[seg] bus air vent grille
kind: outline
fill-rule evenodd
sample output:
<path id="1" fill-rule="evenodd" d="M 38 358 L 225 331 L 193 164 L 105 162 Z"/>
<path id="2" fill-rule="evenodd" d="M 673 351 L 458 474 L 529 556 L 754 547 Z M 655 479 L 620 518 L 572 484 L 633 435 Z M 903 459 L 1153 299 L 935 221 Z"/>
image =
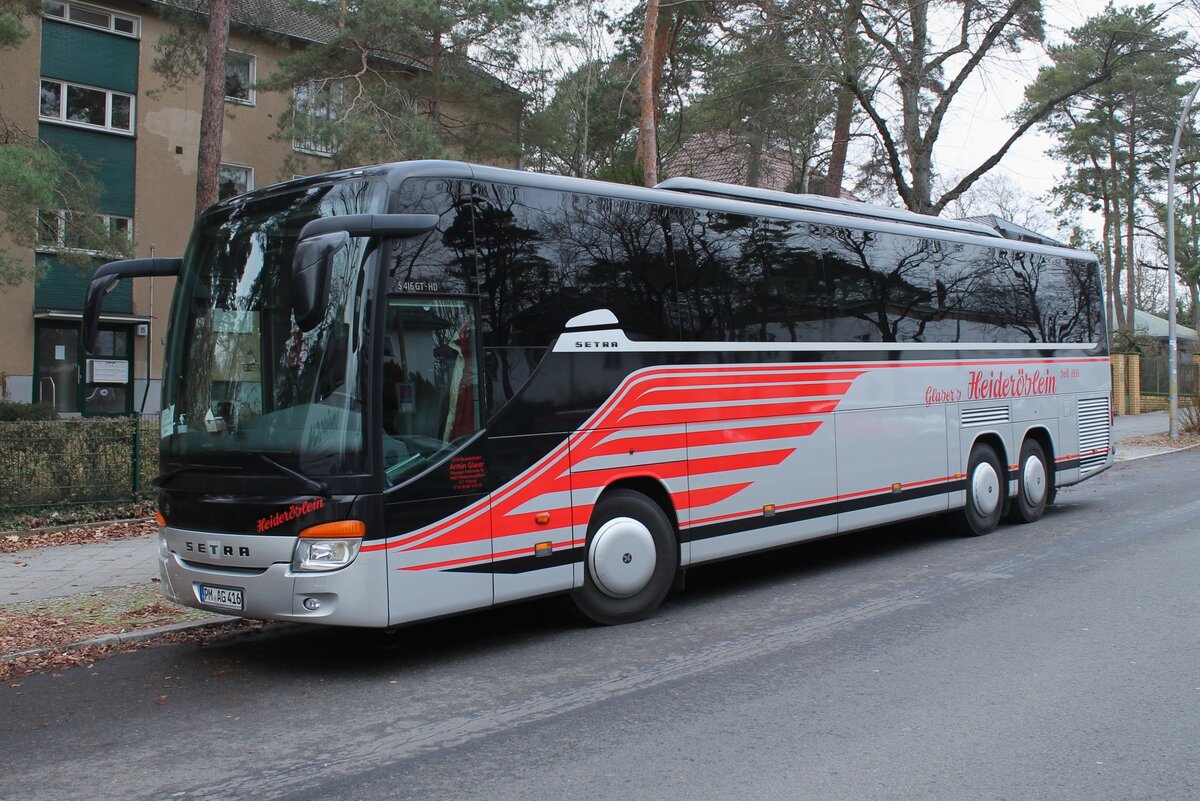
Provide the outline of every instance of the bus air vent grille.
<path id="1" fill-rule="evenodd" d="M 1081 476 L 1104 466 L 1110 447 L 1110 424 L 1109 397 L 1078 400 L 1078 409 L 1080 472 Z"/>
<path id="2" fill-rule="evenodd" d="M 1010 422 L 1009 410 L 1007 406 L 965 409 L 961 410 L 961 426 L 966 427 L 1001 424 Z"/>

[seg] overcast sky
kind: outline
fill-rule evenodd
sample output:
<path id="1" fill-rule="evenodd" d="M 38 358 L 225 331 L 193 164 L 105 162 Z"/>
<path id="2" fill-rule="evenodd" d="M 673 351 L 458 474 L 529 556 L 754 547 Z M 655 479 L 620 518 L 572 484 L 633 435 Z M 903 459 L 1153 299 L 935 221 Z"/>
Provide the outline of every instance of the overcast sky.
<path id="1" fill-rule="evenodd" d="M 1022 103 L 1024 88 L 1032 81 L 1041 65 L 1049 60 L 1039 49 L 1028 48 L 1025 54 L 990 63 L 956 105 L 952 124 L 942 138 L 940 148 L 936 153 L 938 167 L 944 175 L 965 174 L 1001 146 L 1015 128 L 1006 118 Z M 1035 128 L 1019 139 L 994 171 L 1009 176 L 1030 194 L 1039 195 L 1051 190 L 1064 174 L 1063 166 L 1047 155 L 1053 141 Z M 1067 40 L 1067 32 L 1087 18 L 1103 12 L 1105 0 L 1045 0 L 1046 42 L 1057 44 Z M 1179 10 L 1174 17 L 1175 24 L 1185 25 L 1195 33 L 1200 27 L 1193 8 Z"/>

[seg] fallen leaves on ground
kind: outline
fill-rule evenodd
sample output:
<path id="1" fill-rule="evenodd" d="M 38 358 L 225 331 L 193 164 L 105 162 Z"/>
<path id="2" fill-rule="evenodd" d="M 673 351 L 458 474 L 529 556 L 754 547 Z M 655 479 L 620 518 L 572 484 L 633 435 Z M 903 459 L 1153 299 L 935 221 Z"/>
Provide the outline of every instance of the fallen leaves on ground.
<path id="1" fill-rule="evenodd" d="M 43 530 L 20 534 L 10 534 L 0 539 L 0 553 L 9 553 L 43 547 L 77 544 L 89 544 L 130 538 L 157 532 L 157 523 L 151 516 L 143 519 L 71 527 L 59 530 Z"/>
<path id="2" fill-rule="evenodd" d="M 1179 440 L 1172 440 L 1167 433 L 1121 439 L 1117 444 L 1118 454 L 1122 445 L 1132 447 L 1180 448 L 1194 446 L 1200 444 L 1200 434 L 1192 433 L 1181 433 Z"/>
<path id="3" fill-rule="evenodd" d="M 243 620 L 232 620 L 201 628 L 165 633 L 150 639 L 106 645 L 94 645 L 76 649 L 60 648 L 18 656 L 12 659 L 0 660 L 0 683 L 7 683 L 11 686 L 20 686 L 20 677 L 81 666 L 91 668 L 100 660 L 114 655 L 157 646 L 189 643 L 203 646 L 237 635 L 261 631 L 268 624 L 261 621 Z"/>
<path id="4" fill-rule="evenodd" d="M 32 651 L 41 652 L 0 660 L 0 681 L 19 675 L 89 663 L 111 652 L 128 650 L 139 646 L 133 643 L 72 649 L 66 646 L 108 634 L 121 634 L 182 623 L 216 621 L 220 618 L 207 612 L 165 602 L 159 589 L 151 584 L 128 587 L 0 607 L 0 655 L 12 655 Z"/>

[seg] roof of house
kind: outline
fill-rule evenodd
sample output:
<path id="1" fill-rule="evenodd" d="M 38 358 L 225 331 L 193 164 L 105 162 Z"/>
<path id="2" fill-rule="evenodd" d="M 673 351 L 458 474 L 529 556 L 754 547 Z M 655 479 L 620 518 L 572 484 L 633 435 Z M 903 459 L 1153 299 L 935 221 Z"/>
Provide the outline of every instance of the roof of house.
<path id="1" fill-rule="evenodd" d="M 1060 247 L 1067 247 L 1069 246 L 1053 238 L 993 214 L 988 215 L 968 216 L 961 219 L 986 225 L 996 230 L 1005 238 L 1020 241 L 1024 241 Z"/>
<path id="2" fill-rule="evenodd" d="M 302 4 L 293 0 L 232 0 L 231 24 L 243 29 L 309 43 L 324 43 L 335 37 L 339 31 L 337 25 L 316 15 L 303 12 Z M 134 0 L 142 5 L 161 8 L 208 17 L 211 0 Z M 392 51 L 374 54 L 382 59 L 422 73 L 428 68 L 420 62 Z M 472 70 L 503 89 L 514 92 L 519 91 L 493 74 L 472 65 Z"/>
<path id="3" fill-rule="evenodd" d="M 337 26 L 317 16 L 305 13 L 287 0 L 232 0 L 231 23 L 236 26 L 261 32 L 309 42 L 321 43 L 333 37 L 338 31 Z M 209 13 L 210 0 L 136 0 L 142 5 L 159 7 L 175 11 L 181 11 L 207 17 Z"/>
<path id="4" fill-rule="evenodd" d="M 750 166 L 750 144 L 747 139 L 726 131 L 696 133 L 687 139 L 681 148 L 665 160 L 663 167 L 664 177 L 694 178 L 727 184 L 747 186 Z M 760 157 L 758 188 L 776 191 L 787 191 L 795 182 L 797 168 L 787 152 L 776 147 L 765 147 Z M 842 190 L 841 197 L 848 200 L 858 200 L 852 193 Z M 809 178 L 824 183 L 824 177 L 814 173 Z"/>
<path id="5" fill-rule="evenodd" d="M 1155 338 L 1169 338 L 1169 326 L 1168 321 L 1150 313 L 1139 309 L 1134 309 L 1134 325 L 1136 333 L 1142 333 Z M 1177 339 L 1200 339 L 1196 330 L 1180 324 L 1177 319 Z"/>

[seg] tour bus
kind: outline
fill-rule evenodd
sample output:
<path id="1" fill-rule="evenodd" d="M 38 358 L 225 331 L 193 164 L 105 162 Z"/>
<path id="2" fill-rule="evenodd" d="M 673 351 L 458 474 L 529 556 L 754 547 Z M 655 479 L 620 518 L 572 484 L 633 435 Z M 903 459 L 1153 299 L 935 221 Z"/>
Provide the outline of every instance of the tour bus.
<path id="1" fill-rule="evenodd" d="M 988 534 L 1002 521 L 1037 521 L 1058 490 L 1110 467 L 1110 380 L 1102 290 L 1096 259 L 1085 252 L 1004 237 L 990 227 L 832 200 L 681 180 L 643 188 L 452 162 L 415 160 L 288 181 L 221 202 L 201 216 L 182 259 L 126 259 L 99 268 L 87 291 L 83 338 L 93 343 L 103 295 L 123 277 L 177 276 L 164 359 L 159 487 L 159 561 L 165 594 L 181 604 L 252 618 L 385 627 L 556 593 L 568 593 L 585 617 L 606 625 L 652 614 L 688 566 L 915 517 L 971 535 Z"/>

